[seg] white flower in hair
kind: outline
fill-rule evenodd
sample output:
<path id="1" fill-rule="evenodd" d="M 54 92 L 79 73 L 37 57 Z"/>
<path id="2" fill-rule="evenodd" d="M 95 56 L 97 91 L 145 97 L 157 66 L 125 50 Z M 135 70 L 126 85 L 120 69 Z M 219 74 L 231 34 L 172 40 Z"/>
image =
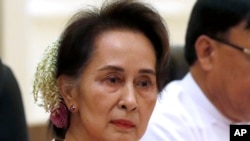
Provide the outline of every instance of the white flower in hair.
<path id="1" fill-rule="evenodd" d="M 35 77 L 33 87 L 33 93 L 35 101 L 36 103 L 40 98 L 42 103 L 38 103 L 38 105 L 44 107 L 47 113 L 48 112 L 52 111 L 57 108 L 58 108 L 60 103 L 62 99 L 61 95 L 59 93 L 56 83 L 56 61 L 58 52 L 59 42 L 60 41 L 57 41 L 48 46 L 43 55 L 43 56 L 42 60 L 38 63 L 34 77 Z"/>

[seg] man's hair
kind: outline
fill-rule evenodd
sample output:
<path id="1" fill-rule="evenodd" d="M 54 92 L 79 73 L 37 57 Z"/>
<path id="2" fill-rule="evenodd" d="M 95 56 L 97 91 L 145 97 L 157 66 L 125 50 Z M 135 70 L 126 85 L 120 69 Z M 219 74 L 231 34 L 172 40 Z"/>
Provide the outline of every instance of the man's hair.
<path id="1" fill-rule="evenodd" d="M 187 29 L 186 37 L 185 42 L 185 57 L 187 61 L 190 66 L 193 65 L 197 58 L 196 52 L 195 49 L 195 43 L 197 39 L 200 35 L 206 35 L 214 37 L 216 37 L 220 35 L 226 35 L 229 30 L 230 29 L 235 26 L 244 21 L 248 24 L 246 24 L 246 29 L 249 30 L 250 28 L 250 0 L 198 0 L 195 4 L 191 13 Z"/>

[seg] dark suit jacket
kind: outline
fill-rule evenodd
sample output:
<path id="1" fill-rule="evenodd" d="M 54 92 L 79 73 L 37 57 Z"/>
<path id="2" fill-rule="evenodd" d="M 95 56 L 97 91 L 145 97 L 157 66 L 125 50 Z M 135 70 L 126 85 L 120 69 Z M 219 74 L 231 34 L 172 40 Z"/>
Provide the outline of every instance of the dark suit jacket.
<path id="1" fill-rule="evenodd" d="M 25 117 L 23 104 L 20 90 L 17 82 L 10 68 L 3 64 L 2 63 L 0 59 L 0 141 L 28 141 L 28 134 L 26 121 Z"/>

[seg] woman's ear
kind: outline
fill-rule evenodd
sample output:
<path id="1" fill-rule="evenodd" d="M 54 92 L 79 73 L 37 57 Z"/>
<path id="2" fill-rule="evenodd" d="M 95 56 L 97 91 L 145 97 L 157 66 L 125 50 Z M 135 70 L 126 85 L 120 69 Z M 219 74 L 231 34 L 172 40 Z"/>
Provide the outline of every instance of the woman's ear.
<path id="1" fill-rule="evenodd" d="M 196 40 L 195 47 L 197 58 L 197 59 L 202 68 L 206 71 L 208 71 L 212 69 L 213 65 L 213 54 L 215 49 L 214 48 L 212 41 L 213 40 L 209 38 L 209 37 L 205 35 L 202 35 Z"/>
<path id="2" fill-rule="evenodd" d="M 65 102 L 68 107 L 72 104 L 75 103 L 74 100 L 76 96 L 76 91 L 75 93 L 76 86 L 73 80 L 69 77 L 65 75 L 62 75 L 58 77 L 57 81 L 57 85 L 59 92 L 63 98 Z"/>

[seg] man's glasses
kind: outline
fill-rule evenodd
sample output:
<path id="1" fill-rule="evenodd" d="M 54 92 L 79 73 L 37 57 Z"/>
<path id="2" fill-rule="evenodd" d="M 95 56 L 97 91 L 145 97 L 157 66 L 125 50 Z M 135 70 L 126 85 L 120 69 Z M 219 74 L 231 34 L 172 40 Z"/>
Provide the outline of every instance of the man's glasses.
<path id="1" fill-rule="evenodd" d="M 227 45 L 230 47 L 231 47 L 243 52 L 244 53 L 248 55 L 250 55 L 250 49 L 248 48 L 241 47 L 232 43 L 231 43 L 228 41 L 227 40 L 215 37 L 213 37 L 209 36 L 210 38 L 217 41 Z"/>

